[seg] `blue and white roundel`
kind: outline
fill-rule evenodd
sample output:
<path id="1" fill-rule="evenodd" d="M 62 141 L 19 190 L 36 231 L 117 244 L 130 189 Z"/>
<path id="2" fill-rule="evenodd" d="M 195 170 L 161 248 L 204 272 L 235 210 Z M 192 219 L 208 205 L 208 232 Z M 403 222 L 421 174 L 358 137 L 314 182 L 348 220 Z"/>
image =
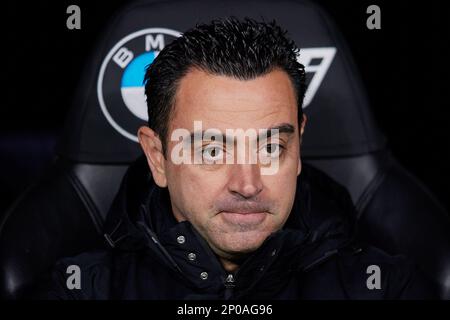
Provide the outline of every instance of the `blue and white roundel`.
<path id="1" fill-rule="evenodd" d="M 148 114 L 146 100 L 144 83 L 143 82 L 147 66 L 151 64 L 164 47 L 169 43 L 181 35 L 181 33 L 172 29 L 162 28 L 149 28 L 140 30 L 127 35 L 116 43 L 109 51 L 106 55 L 100 67 L 97 82 L 97 94 L 99 107 L 104 116 L 106 121 L 120 134 L 126 138 L 138 143 L 137 131 L 139 127 L 146 124 L 148 120 Z"/>
<path id="2" fill-rule="evenodd" d="M 137 117 L 143 120 L 147 121 L 148 119 L 147 107 L 145 99 L 145 88 L 143 83 L 146 67 L 151 64 L 159 52 L 157 51 L 152 51 L 140 55 L 131 61 L 126 68 L 123 74 L 121 84 L 121 92 L 123 100 L 127 108 Z"/>

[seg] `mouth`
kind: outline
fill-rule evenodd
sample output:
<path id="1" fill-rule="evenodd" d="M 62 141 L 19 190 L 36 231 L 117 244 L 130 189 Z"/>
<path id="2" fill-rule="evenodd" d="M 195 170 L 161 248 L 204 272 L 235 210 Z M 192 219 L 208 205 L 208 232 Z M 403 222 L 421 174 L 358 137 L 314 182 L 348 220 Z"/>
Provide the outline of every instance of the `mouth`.
<path id="1" fill-rule="evenodd" d="M 231 224 L 244 225 L 256 225 L 262 223 L 265 219 L 268 214 L 267 212 L 228 212 L 222 211 L 220 213 L 225 222 L 227 222 Z"/>

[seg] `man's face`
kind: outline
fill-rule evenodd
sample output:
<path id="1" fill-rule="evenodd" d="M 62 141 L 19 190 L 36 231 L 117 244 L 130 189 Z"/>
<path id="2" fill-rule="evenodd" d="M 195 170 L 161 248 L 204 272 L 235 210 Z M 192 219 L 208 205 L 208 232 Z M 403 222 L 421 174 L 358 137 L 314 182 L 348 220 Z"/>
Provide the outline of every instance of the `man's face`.
<path id="1" fill-rule="evenodd" d="M 228 259 L 233 259 L 257 249 L 270 234 L 280 229 L 287 220 L 293 204 L 296 187 L 296 180 L 301 168 L 299 149 L 299 133 L 304 130 L 298 126 L 297 115 L 297 103 L 294 88 L 286 72 L 276 70 L 252 80 L 242 81 L 231 77 L 212 75 L 193 69 L 180 81 L 170 122 L 166 158 L 156 156 L 157 161 L 148 160 L 156 183 L 163 187 L 168 186 L 173 212 L 178 221 L 189 220 L 219 256 Z M 262 175 L 260 170 L 264 165 L 260 163 L 227 163 L 224 159 L 221 164 L 213 161 L 219 158 L 225 159 L 231 154 L 230 145 L 225 141 L 202 140 L 194 147 L 193 140 L 191 148 L 193 154 L 200 152 L 207 160 L 200 164 L 176 164 L 172 158 L 172 150 L 179 141 L 171 141 L 171 133 L 178 128 L 185 128 L 192 134 L 194 130 L 194 121 L 201 121 L 203 131 L 212 128 L 220 130 L 224 135 L 227 129 L 259 130 L 280 127 L 293 130 L 280 130 L 279 134 L 266 139 L 260 139 L 257 146 L 257 152 L 269 157 L 275 153 L 278 168 L 274 174 Z M 148 159 L 152 152 L 144 146 L 146 138 L 140 138 Z M 246 153 L 251 144 L 248 138 L 245 143 Z M 232 143 L 235 155 L 238 151 L 238 145 Z"/>

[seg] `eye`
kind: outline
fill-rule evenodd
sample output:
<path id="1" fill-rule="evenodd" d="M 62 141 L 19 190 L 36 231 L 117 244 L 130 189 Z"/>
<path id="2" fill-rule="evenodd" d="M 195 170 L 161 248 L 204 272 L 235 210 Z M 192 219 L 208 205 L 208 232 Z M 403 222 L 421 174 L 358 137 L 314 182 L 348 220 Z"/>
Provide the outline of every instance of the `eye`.
<path id="1" fill-rule="evenodd" d="M 267 146 L 266 144 L 266 149 L 267 153 L 272 154 L 277 152 L 279 148 L 279 145 L 277 144 L 268 144 Z"/>
<path id="2" fill-rule="evenodd" d="M 222 147 L 221 147 L 217 145 L 212 145 L 205 147 L 202 152 L 203 159 L 205 163 L 212 163 L 221 161 L 223 159 L 223 155 L 224 151 L 223 151 Z"/>
<path id="3" fill-rule="evenodd" d="M 284 147 L 281 145 L 277 143 L 270 143 L 265 145 L 264 145 L 260 152 L 262 153 L 262 156 L 274 158 L 279 156 L 281 152 Z"/>

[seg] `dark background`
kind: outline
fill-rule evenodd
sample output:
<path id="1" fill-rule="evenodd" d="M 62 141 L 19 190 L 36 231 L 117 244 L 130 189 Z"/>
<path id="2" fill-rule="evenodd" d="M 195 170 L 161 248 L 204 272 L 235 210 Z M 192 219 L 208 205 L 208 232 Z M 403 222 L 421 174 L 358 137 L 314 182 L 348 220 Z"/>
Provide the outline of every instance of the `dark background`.
<path id="1" fill-rule="evenodd" d="M 390 148 L 399 161 L 425 183 L 446 207 L 450 208 L 449 189 L 450 165 L 449 94 L 450 53 L 449 14 L 442 1 L 432 0 L 418 4 L 412 1 L 317 0 L 336 21 L 349 44 L 366 85 L 377 122 L 387 136 Z M 115 10 L 127 2 L 123 0 L 105 1 L 66 0 L 62 1 L 8 1 L 1 2 L 7 13 L 2 15 L 3 51 L 2 77 L 5 91 L 0 113 L 0 215 L 30 182 L 40 175 L 50 162 L 53 155 L 52 151 L 69 107 L 73 91 L 78 81 L 83 64 L 97 37 Z M 372 4 L 380 5 L 382 30 L 370 30 L 366 29 L 366 8 Z M 66 25 L 66 9 L 71 3 L 81 7 L 81 30 L 67 30 Z"/>

